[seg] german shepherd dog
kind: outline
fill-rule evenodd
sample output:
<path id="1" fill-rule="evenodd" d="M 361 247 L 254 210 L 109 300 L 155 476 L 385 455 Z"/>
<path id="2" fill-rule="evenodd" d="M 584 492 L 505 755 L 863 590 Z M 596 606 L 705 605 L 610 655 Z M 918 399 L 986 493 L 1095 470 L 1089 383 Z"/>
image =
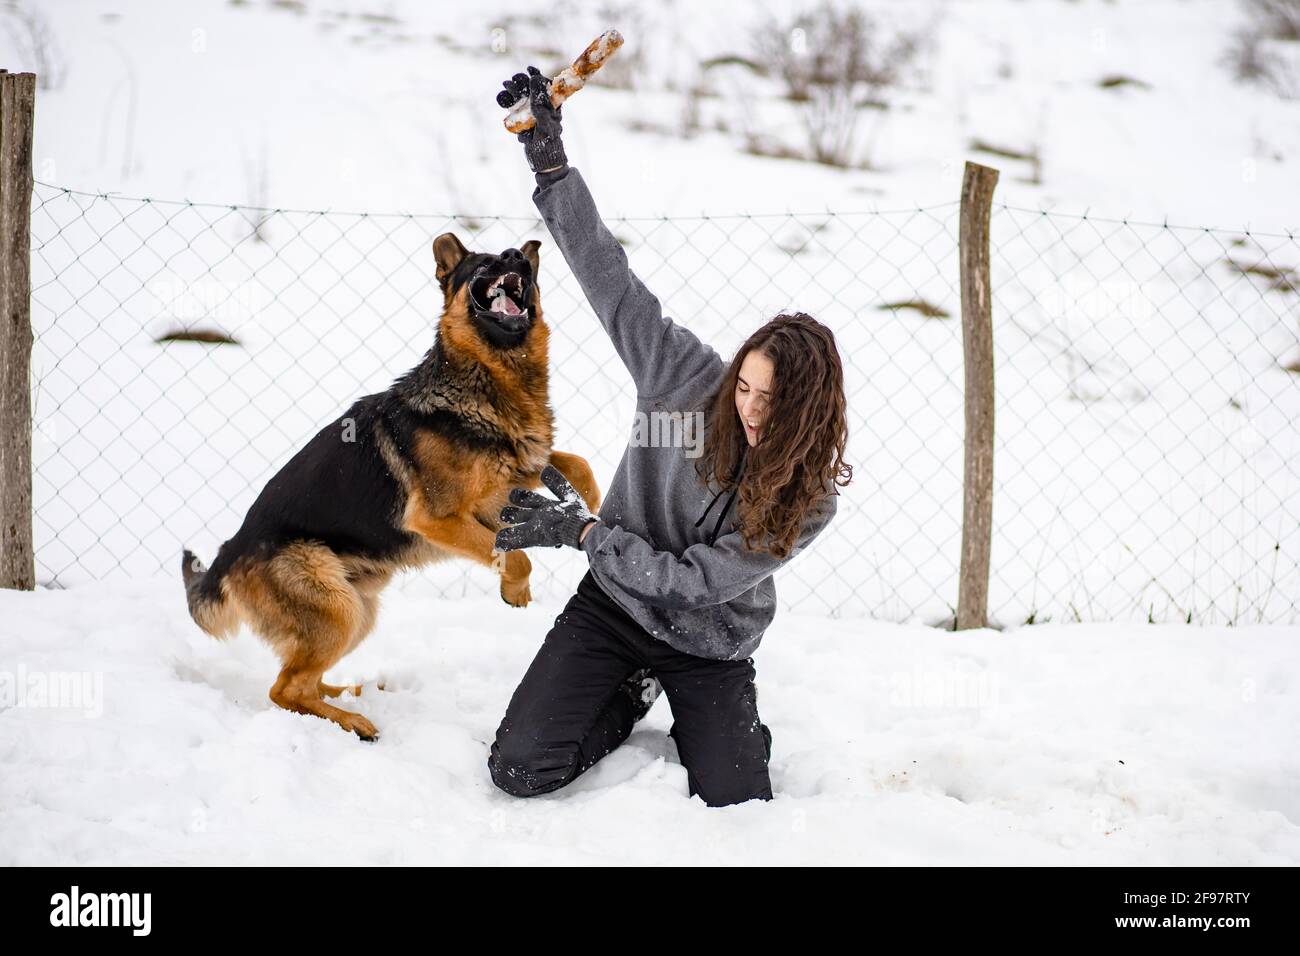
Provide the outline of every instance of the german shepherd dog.
<path id="1" fill-rule="evenodd" d="M 363 397 L 304 446 L 264 487 L 234 537 L 224 543 L 210 569 L 184 550 L 182 569 L 190 614 L 202 630 L 221 639 L 245 624 L 269 643 L 283 663 L 269 696 L 279 707 L 328 719 L 368 741 L 379 733 L 367 718 L 324 701 L 361 688 L 326 685 L 322 675 L 363 640 L 375 623 L 379 594 L 396 572 L 458 555 L 499 570 L 502 599 L 517 608 L 528 604 L 531 563 L 522 551 L 494 552 L 500 512 L 512 487 L 538 488 L 541 471 L 549 462 L 568 478 L 594 513 L 600 498 L 590 466 L 583 458 L 552 449 L 553 414 L 548 395 L 548 329 L 543 319 L 537 283 L 539 241 L 495 255 L 468 252 L 456 236 L 448 232 L 434 239 L 433 252 L 445 303 L 433 345 L 420 363 L 383 392 Z"/>

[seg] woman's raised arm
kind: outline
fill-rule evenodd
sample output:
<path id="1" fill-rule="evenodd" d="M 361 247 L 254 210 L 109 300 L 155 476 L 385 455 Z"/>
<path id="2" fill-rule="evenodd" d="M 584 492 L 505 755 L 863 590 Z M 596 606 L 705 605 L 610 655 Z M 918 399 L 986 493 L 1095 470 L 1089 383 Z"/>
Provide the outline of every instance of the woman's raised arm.
<path id="1" fill-rule="evenodd" d="M 652 398 L 671 391 L 703 373 L 720 374 L 723 362 L 716 352 L 687 329 L 664 315 L 660 302 L 630 269 L 625 251 L 601 219 L 586 184 L 577 168 L 567 167 L 549 182 L 543 173 L 532 197 L 559 249 L 630 374 L 641 397 Z"/>
<path id="2" fill-rule="evenodd" d="M 630 269 L 625 252 L 601 219 L 580 171 L 568 166 L 562 140 L 561 108 L 551 106 L 548 79 L 532 66 L 527 74 L 515 74 L 498 96 L 498 104 L 508 108 L 526 94 L 537 125 L 517 135 L 539 183 L 532 196 L 553 238 L 632 377 L 640 397 L 653 399 L 707 372 L 719 374 L 723 363 L 717 353 L 688 330 L 664 316 L 660 302 Z"/>

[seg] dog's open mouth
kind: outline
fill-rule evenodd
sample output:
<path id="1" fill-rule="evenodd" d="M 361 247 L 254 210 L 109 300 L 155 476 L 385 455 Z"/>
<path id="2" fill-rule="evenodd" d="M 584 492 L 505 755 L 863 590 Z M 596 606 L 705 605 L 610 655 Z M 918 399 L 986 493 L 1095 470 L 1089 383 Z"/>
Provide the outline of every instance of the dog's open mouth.
<path id="1" fill-rule="evenodd" d="M 495 277 L 487 276 L 476 279 L 472 284 L 471 291 L 477 308 L 481 311 L 505 318 L 526 316 L 528 310 L 525 298 L 528 282 L 518 273 L 511 272 Z"/>

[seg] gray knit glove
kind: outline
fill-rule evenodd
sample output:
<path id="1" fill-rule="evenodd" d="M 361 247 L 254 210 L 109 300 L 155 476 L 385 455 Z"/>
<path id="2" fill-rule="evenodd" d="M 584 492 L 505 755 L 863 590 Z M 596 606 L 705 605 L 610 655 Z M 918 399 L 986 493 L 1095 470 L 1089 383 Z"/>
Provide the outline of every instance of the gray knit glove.
<path id="1" fill-rule="evenodd" d="M 580 536 L 587 523 L 597 519 L 589 510 L 580 495 L 554 466 L 547 465 L 541 473 L 541 480 L 554 495 L 554 499 L 521 487 L 512 489 L 508 499 L 513 503 L 500 511 L 500 520 L 510 525 L 497 533 L 494 544 L 497 552 L 540 546 L 580 548 Z"/>
<path id="2" fill-rule="evenodd" d="M 517 134 L 517 139 L 524 144 L 526 157 L 531 170 L 535 173 L 566 165 L 567 159 L 561 139 L 562 127 L 561 108 L 552 107 L 550 99 L 550 79 L 546 77 L 534 66 L 528 66 L 528 74 L 518 73 L 503 83 L 504 89 L 497 94 L 497 104 L 508 109 L 526 95 L 530 97 L 530 107 L 536 126 Z"/>

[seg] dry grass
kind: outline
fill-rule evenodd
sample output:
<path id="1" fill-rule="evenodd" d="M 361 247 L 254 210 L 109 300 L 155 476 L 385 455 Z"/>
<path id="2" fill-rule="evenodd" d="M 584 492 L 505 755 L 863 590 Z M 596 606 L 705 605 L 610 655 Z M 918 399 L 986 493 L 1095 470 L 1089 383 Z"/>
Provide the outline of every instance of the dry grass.
<path id="1" fill-rule="evenodd" d="M 900 311 L 905 310 L 915 311 L 926 318 L 932 318 L 945 319 L 950 318 L 950 313 L 940 307 L 921 299 L 913 299 L 881 304 L 876 308 L 881 311 L 890 311 L 896 314 Z"/>
<path id="2" fill-rule="evenodd" d="M 239 341 L 226 333 L 212 329 L 194 328 L 196 329 L 178 329 L 167 332 L 153 340 L 159 344 L 175 342 L 195 342 L 204 344 L 225 345 L 242 345 Z"/>

